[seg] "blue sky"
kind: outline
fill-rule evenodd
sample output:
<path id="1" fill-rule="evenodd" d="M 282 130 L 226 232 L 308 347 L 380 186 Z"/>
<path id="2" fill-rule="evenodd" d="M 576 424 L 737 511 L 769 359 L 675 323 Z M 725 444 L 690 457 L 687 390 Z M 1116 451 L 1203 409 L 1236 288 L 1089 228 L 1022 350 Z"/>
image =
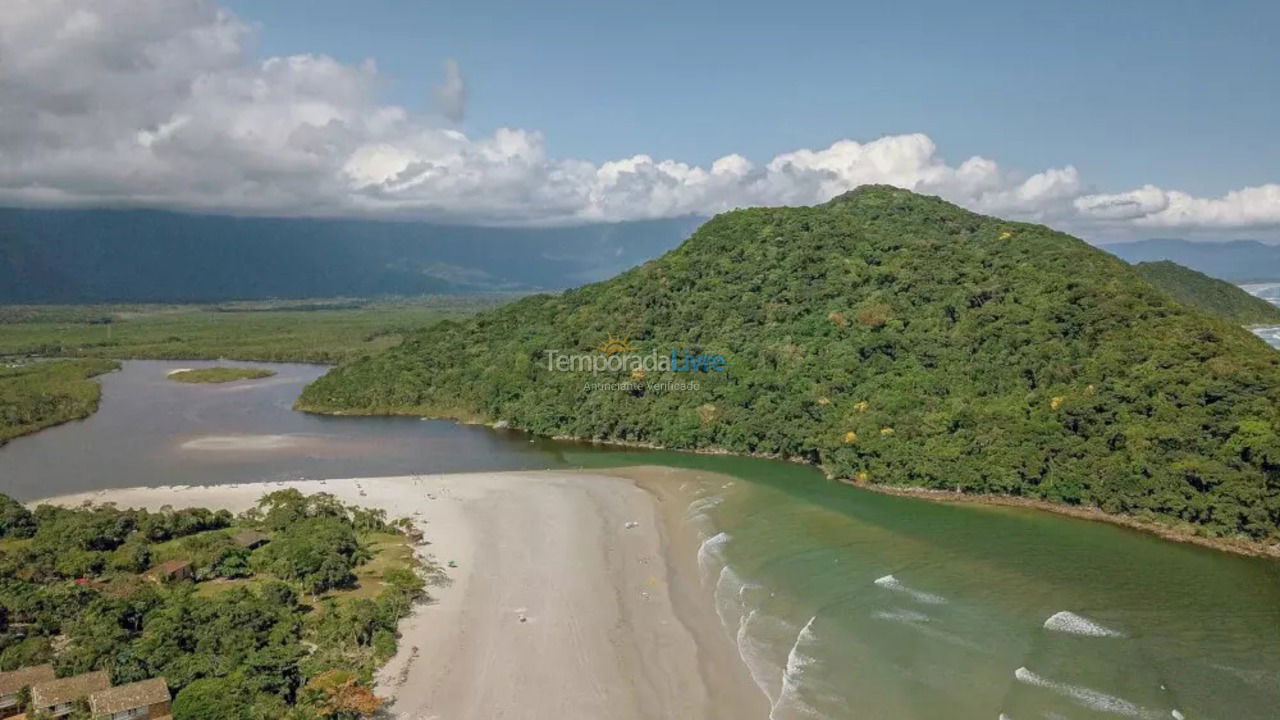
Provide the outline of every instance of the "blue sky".
<path id="1" fill-rule="evenodd" d="M 503 125 L 540 130 L 552 155 L 599 161 L 637 153 L 704 164 L 731 152 L 759 161 L 801 147 L 823 147 L 840 138 L 870 140 L 887 134 L 926 132 L 951 163 L 976 153 L 1028 171 L 1071 164 L 1099 191 L 1118 191 L 1150 182 L 1199 195 L 1219 195 L 1233 188 L 1276 181 L 1280 160 L 1280 94 L 1274 74 L 1280 66 L 1280 3 L 1268 2 L 882 2 L 675 2 L 387 2 L 235 0 L 225 3 L 247 21 L 260 24 L 257 53 L 269 55 L 321 52 L 349 62 L 376 59 L 388 100 L 413 108 L 426 107 L 445 58 L 457 59 L 468 81 L 470 102 L 463 130 L 481 135 Z"/>
<path id="2" fill-rule="evenodd" d="M 0 204 L 159 207 L 235 214 L 386 217 L 475 224 L 550 225 L 713 214 L 740 207 L 815 204 L 867 183 L 886 183 L 941 197 L 983 213 L 1048 224 L 1096 241 L 1161 236 L 1280 239 L 1280 94 L 1277 2 L 950 2 L 626 3 L 279 0 L 10 0 L 0 22 Z"/>

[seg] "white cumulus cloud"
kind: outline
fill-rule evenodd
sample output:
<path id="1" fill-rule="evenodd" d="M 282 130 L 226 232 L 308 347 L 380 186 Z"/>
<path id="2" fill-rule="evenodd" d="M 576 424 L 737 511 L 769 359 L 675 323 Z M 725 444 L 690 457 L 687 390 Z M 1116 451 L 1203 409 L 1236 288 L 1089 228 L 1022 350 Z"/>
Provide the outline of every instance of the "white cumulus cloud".
<path id="1" fill-rule="evenodd" d="M 1232 191 L 1219 198 L 1198 198 L 1183 192 L 1165 190 L 1149 185 L 1126 193 L 1086 195 L 1076 199 L 1075 206 L 1084 215 L 1096 218 L 1132 220 L 1136 225 L 1162 227 L 1196 226 L 1225 228 L 1280 225 L 1280 184 L 1267 184 Z"/>
<path id="2" fill-rule="evenodd" d="M 467 84 L 457 62 L 445 61 L 443 81 L 434 88 L 434 113 L 417 114 L 379 99 L 379 70 L 371 60 L 354 66 L 317 53 L 257 60 L 250 51 L 256 30 L 211 0 L 6 0 L 0 19 L 0 204 L 135 205 L 286 215 L 388 215 L 482 223 L 542 224 L 706 214 L 751 205 L 813 204 L 865 183 L 885 183 L 938 195 L 979 211 L 1075 228 L 1252 228 L 1280 226 L 1280 184 L 1242 188 L 1212 199 L 1149 185 L 1122 193 L 1094 193 L 1071 165 L 1022 174 L 981 156 L 949 163 L 925 134 L 892 135 L 864 142 L 842 139 L 825 148 L 793 150 L 760 163 L 732 153 L 705 166 L 639 154 L 600 163 L 550 157 L 540 132 L 510 127 L 476 138 L 456 129 L 467 113 Z"/>

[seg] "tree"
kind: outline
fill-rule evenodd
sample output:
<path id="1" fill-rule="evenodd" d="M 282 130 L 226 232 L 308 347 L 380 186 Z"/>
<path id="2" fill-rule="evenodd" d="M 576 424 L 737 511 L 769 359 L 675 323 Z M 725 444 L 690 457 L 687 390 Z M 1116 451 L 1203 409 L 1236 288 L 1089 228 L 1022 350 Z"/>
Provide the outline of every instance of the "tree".
<path id="1" fill-rule="evenodd" d="M 172 713 L 175 720 L 243 720 L 246 708 L 240 689 L 236 684 L 226 677 L 196 679 L 179 692 L 172 703 Z"/>
<path id="2" fill-rule="evenodd" d="M 140 573 L 145 571 L 150 567 L 152 560 L 152 552 L 149 544 L 139 538 L 135 540 L 129 540 L 112 552 L 108 564 L 112 570 L 134 573 Z"/>
<path id="3" fill-rule="evenodd" d="M 25 506 L 6 495 L 0 493 L 0 537 L 29 538 L 35 534 L 37 527 L 33 515 Z"/>
<path id="4" fill-rule="evenodd" d="M 353 720 L 372 717 L 382 706 L 383 700 L 379 698 L 366 686 L 360 683 L 352 672 L 334 669 L 323 673 L 311 679 L 304 688 L 304 697 L 320 711 L 321 715 L 329 720 Z"/>
<path id="5" fill-rule="evenodd" d="M 262 562 L 274 574 L 284 579 L 300 581 L 314 595 L 334 588 L 350 586 L 356 580 L 352 569 L 369 556 L 361 547 L 348 520 L 326 515 L 308 518 L 297 522 L 277 533 L 272 542 L 260 552 Z"/>

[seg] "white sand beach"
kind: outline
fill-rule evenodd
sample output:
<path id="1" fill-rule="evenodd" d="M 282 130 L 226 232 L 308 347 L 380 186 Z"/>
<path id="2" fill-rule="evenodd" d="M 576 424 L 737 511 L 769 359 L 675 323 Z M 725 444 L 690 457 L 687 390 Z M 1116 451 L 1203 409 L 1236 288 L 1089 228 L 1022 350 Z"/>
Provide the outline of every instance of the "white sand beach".
<path id="1" fill-rule="evenodd" d="M 768 717 L 769 708 L 718 623 L 708 593 L 698 586 L 694 537 L 681 525 L 685 506 L 670 495 L 682 471 L 659 468 L 633 468 L 616 471 L 497 472 L 191 487 L 117 489 L 62 496 L 42 501 L 69 504 L 113 502 L 122 507 L 209 507 L 241 511 L 253 506 L 264 493 L 289 486 L 306 493 L 329 492 L 347 502 L 386 510 L 391 517 L 412 517 L 427 539 L 421 550 L 445 566 L 450 582 L 430 589 L 433 598 L 402 623 L 400 651 L 379 675 L 378 694 L 393 698 L 388 710 L 396 718 L 451 720 L 580 720 L 698 719 L 739 720 Z"/>

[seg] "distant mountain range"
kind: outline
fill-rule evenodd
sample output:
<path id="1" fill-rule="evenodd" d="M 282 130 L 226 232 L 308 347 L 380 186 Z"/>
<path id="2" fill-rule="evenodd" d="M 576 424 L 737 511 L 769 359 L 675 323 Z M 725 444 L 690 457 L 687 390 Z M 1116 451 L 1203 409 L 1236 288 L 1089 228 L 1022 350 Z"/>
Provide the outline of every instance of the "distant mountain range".
<path id="1" fill-rule="evenodd" d="M 104 302 L 209 302 L 222 300 L 560 289 L 606 278 L 678 246 L 703 220 L 697 217 L 545 229 L 467 227 L 405 222 L 207 216 L 145 210 L 45 210 L 0 208 L 0 302 L 47 303 Z"/>
<path id="2" fill-rule="evenodd" d="M 1239 240 L 1223 242 L 1195 242 L 1179 239 L 1149 239 L 1141 241 L 1103 245 L 1103 249 L 1131 263 L 1168 260 L 1232 283 L 1280 281 L 1280 247 L 1251 240 Z"/>
<path id="3" fill-rule="evenodd" d="M 0 208 L 0 303 L 187 302 L 345 296 L 350 297 L 563 289 L 605 279 L 678 247 L 705 219 L 697 217 L 587 225 L 562 228 L 498 228 L 371 220 L 231 217 L 146 210 L 52 210 Z M 1280 281 L 1280 247 L 1247 240 L 1217 243 L 1153 239 L 1101 247 L 1131 264 L 1167 260 L 1233 283 Z"/>

